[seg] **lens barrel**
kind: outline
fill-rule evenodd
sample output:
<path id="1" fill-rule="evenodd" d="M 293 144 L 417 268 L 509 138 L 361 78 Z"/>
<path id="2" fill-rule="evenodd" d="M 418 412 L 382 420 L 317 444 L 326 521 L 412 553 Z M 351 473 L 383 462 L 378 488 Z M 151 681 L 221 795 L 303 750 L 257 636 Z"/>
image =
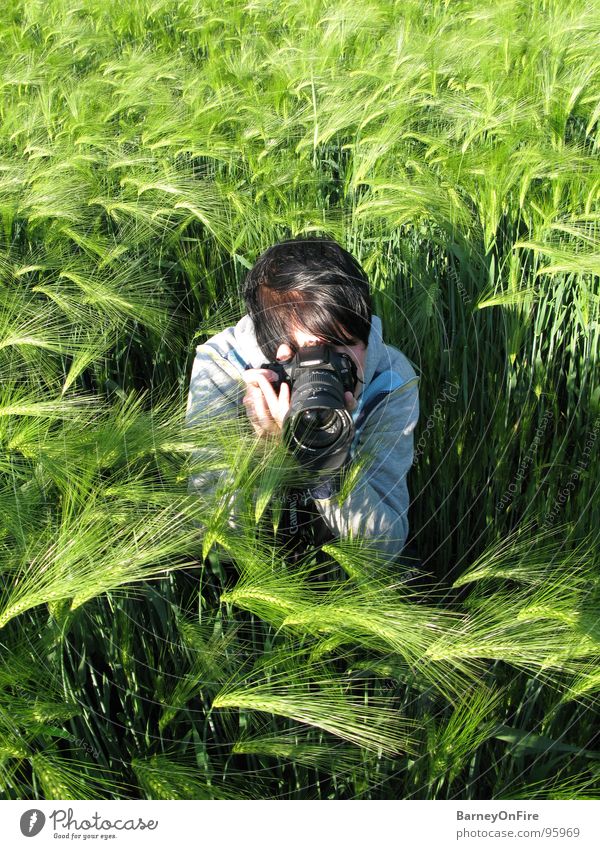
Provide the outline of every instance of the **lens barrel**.
<path id="1" fill-rule="evenodd" d="M 309 470 L 335 472 L 343 466 L 349 454 L 355 432 L 353 420 L 345 405 L 345 391 L 353 391 L 357 378 L 356 365 L 350 356 L 334 351 L 327 344 L 301 347 L 294 357 L 285 362 L 264 363 L 261 368 L 274 370 L 279 378 L 275 387 L 278 392 L 283 381 L 289 385 L 291 392 L 290 407 L 283 421 L 283 436 L 290 450 L 294 453 L 300 464 Z"/>
<path id="2" fill-rule="evenodd" d="M 289 446 L 302 466 L 315 471 L 336 471 L 343 465 L 347 457 L 354 434 L 353 419 L 346 409 L 344 395 L 345 387 L 335 369 L 313 366 L 305 369 L 301 367 L 295 374 L 290 408 L 284 423 L 284 435 Z"/>

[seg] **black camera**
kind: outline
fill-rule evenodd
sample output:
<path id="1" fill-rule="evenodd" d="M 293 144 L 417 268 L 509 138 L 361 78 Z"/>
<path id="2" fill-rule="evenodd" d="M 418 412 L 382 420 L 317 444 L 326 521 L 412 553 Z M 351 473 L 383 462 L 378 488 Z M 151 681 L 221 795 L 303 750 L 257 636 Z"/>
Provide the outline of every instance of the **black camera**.
<path id="1" fill-rule="evenodd" d="M 269 369 L 277 373 L 279 379 L 273 386 L 278 392 L 283 382 L 289 384 L 291 393 L 290 406 L 283 423 L 283 434 L 286 444 L 305 468 L 316 471 L 336 471 L 342 467 L 349 453 L 355 431 L 353 420 L 345 405 L 344 392 L 349 391 L 353 393 L 357 378 L 356 364 L 349 355 L 337 352 L 324 344 L 299 348 L 296 355 L 288 361 L 263 364 L 261 368 Z"/>

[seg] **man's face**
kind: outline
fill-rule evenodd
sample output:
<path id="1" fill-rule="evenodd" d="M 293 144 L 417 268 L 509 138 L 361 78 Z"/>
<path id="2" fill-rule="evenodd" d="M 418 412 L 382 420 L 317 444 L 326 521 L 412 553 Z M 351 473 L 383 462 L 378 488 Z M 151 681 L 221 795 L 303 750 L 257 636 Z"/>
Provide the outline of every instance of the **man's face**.
<path id="1" fill-rule="evenodd" d="M 364 371 L 366 356 L 366 346 L 363 341 L 353 340 L 347 344 L 331 346 L 332 350 L 349 355 L 355 363 L 357 368 L 357 374 L 359 379 L 356 384 L 354 390 L 354 396 L 357 398 L 362 390 L 362 382 L 364 379 Z M 297 348 L 326 343 L 322 338 L 307 333 L 302 330 L 296 329 L 291 332 L 291 341 Z M 295 354 L 290 345 L 283 343 L 277 348 L 276 360 L 285 361 L 292 357 Z"/>

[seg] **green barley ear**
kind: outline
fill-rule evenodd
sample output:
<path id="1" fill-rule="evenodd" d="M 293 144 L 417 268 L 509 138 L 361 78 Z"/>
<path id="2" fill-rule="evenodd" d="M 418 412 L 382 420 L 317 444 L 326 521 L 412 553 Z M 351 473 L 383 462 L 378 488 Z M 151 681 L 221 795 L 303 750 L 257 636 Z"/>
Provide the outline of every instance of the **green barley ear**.
<path id="1" fill-rule="evenodd" d="M 72 504 L 66 503 L 63 512 L 53 521 L 49 522 L 29 549 L 14 553 L 10 568 L 19 579 L 0 592 L 0 627 L 4 627 L 11 619 L 40 604 L 70 599 L 72 609 L 101 593 L 135 581 L 165 572 L 169 556 L 191 548 L 196 542 L 197 532 L 191 525 L 183 510 L 187 499 L 173 499 L 168 507 L 134 509 L 125 501 L 104 500 L 99 495 L 82 509 L 73 509 Z"/>
<path id="2" fill-rule="evenodd" d="M 453 711 L 446 721 L 438 722 L 433 721 L 426 727 L 427 733 L 426 779 L 432 798 L 437 798 L 442 785 L 451 788 L 474 752 L 488 740 L 496 725 L 498 713 L 504 697 L 503 692 L 490 690 L 479 684 L 475 684 L 453 704 Z"/>
<path id="3" fill-rule="evenodd" d="M 414 724 L 410 719 L 400 716 L 391 699 L 384 695 L 371 697 L 367 704 L 361 697 L 360 688 L 353 694 L 351 678 L 333 672 L 323 664 L 308 665 L 299 651 L 292 652 L 288 650 L 277 658 L 266 658 L 264 663 L 257 664 L 255 672 L 246 680 L 235 679 L 229 682 L 213 701 L 213 708 L 262 712 L 291 719 L 304 725 L 319 728 L 335 736 L 371 751 L 393 755 L 415 749 Z"/>
<path id="4" fill-rule="evenodd" d="M 141 787 L 148 799 L 195 799 L 206 800 L 229 799 L 251 799 L 262 798 L 260 778 L 253 782 L 253 787 L 249 787 L 243 776 L 230 775 L 226 784 L 216 776 L 211 778 L 211 769 L 204 776 L 194 761 L 188 757 L 182 757 L 180 753 L 175 752 L 171 754 L 156 754 L 146 758 L 135 758 L 131 765 Z"/>
<path id="5" fill-rule="evenodd" d="M 117 773 L 84 760 L 67 758 L 48 748 L 42 755 L 40 751 L 29 758 L 37 784 L 42 798 L 59 800 L 60 799 L 105 799 L 124 798 L 125 788 L 117 777 Z"/>
<path id="6" fill-rule="evenodd" d="M 243 644 L 239 634 L 239 627 L 232 626 L 224 634 L 217 610 L 205 616 L 205 622 L 201 624 L 181 619 L 177 622 L 177 627 L 187 651 L 189 666 L 181 666 L 176 682 L 163 696 L 163 708 L 158 726 L 161 733 L 199 692 L 203 698 L 211 698 L 231 676 L 243 661 L 244 653 Z"/>
<path id="7" fill-rule="evenodd" d="M 235 742 L 232 749 L 233 754 L 255 755 L 285 761 L 312 768 L 331 774 L 354 774 L 362 768 L 366 768 L 376 760 L 376 756 L 365 752 L 359 748 L 343 743 L 333 743 L 325 733 L 313 728 L 298 726 L 296 728 L 275 733 L 252 736 L 243 736 Z"/>
<path id="8" fill-rule="evenodd" d="M 527 800 L 531 799 L 582 800 L 598 800 L 598 782 L 600 778 L 600 770 L 597 764 L 592 763 L 584 770 L 573 775 L 561 775 L 542 778 L 535 782 L 528 781 L 522 782 L 522 775 L 515 776 L 512 782 L 498 782 L 498 787 L 493 797 L 501 800 L 516 799 Z"/>

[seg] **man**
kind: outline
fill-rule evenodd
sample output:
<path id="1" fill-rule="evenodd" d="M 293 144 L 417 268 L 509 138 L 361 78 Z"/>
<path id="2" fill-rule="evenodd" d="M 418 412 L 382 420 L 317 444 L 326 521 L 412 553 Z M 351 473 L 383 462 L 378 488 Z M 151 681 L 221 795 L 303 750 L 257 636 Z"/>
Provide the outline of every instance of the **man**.
<path id="1" fill-rule="evenodd" d="M 333 240 L 315 237 L 286 240 L 265 250 L 248 274 L 243 287 L 247 313 L 241 320 L 198 347 L 193 366 L 185 422 L 196 423 L 206 412 L 245 412 L 259 438 L 279 438 L 290 401 L 290 390 L 285 382 L 277 393 L 273 385 L 278 375 L 261 365 L 289 359 L 299 348 L 322 343 L 353 358 L 357 376 L 354 390 L 345 393 L 345 403 L 357 429 L 349 460 L 366 460 L 350 494 L 340 501 L 337 497 L 341 474 L 328 477 L 315 476 L 314 484 L 288 493 L 283 535 L 298 533 L 298 511 L 302 514 L 304 525 L 300 537 L 317 545 L 331 539 L 361 536 L 384 558 L 394 558 L 402 552 L 408 532 L 409 497 L 406 478 L 413 461 L 413 432 L 418 419 L 418 377 L 404 354 L 383 342 L 379 317 L 373 315 L 368 280 L 359 263 Z M 192 490 L 205 485 L 202 475 L 190 481 Z"/>

